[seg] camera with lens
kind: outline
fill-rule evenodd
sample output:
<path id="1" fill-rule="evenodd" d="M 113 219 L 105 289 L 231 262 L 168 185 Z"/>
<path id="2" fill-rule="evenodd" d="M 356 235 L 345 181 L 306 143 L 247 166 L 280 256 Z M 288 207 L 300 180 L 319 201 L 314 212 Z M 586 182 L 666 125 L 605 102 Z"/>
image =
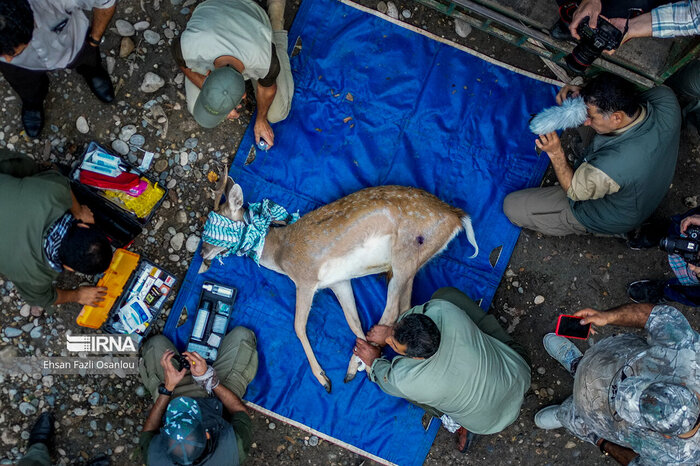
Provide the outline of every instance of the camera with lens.
<path id="1" fill-rule="evenodd" d="M 182 355 L 175 355 L 173 358 L 178 362 L 179 368 L 178 370 L 180 371 L 184 369 L 190 369 L 190 364 L 186 357 Z"/>
<path id="2" fill-rule="evenodd" d="M 686 237 L 674 236 L 669 236 L 661 239 L 659 246 L 663 251 L 674 254 L 680 255 L 685 261 L 694 265 L 700 265 L 700 226 L 691 225 L 687 228 L 685 233 Z"/>
<path id="3" fill-rule="evenodd" d="M 623 32 L 601 17 L 598 18 L 597 29 L 592 29 L 589 25 L 589 18 L 587 16 L 579 25 L 577 30 L 581 38 L 579 42 L 569 55 L 565 56 L 565 62 L 569 70 L 573 73 L 579 75 L 583 74 L 593 61 L 599 57 L 604 50 L 613 50 L 619 47 L 623 38 Z"/>

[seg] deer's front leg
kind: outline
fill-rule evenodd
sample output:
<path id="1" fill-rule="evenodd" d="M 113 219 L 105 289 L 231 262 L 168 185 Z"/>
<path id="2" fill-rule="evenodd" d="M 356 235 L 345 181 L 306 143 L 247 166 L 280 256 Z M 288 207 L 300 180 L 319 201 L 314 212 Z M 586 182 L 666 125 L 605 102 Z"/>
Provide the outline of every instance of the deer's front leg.
<path id="1" fill-rule="evenodd" d="M 330 378 L 329 380 L 316 358 L 307 337 L 306 326 L 313 299 L 315 292 L 315 288 L 305 288 L 297 287 L 296 295 L 295 326 L 295 331 L 301 343 L 314 375 L 329 394 L 332 388 Z"/>
<path id="2" fill-rule="evenodd" d="M 334 284 L 330 287 L 336 296 L 340 304 L 350 328 L 358 338 L 365 339 L 365 335 L 358 315 L 355 299 L 350 280 Z M 360 361 L 357 356 L 351 356 L 350 360 L 344 381 L 346 383 L 352 380 L 356 375 Z"/>

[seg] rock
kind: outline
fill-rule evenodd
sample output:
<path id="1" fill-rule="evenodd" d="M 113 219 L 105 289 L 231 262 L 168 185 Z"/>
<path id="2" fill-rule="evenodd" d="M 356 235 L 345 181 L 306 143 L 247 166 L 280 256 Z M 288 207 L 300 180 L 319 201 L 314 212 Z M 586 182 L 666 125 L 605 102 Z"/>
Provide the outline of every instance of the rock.
<path id="1" fill-rule="evenodd" d="M 119 134 L 119 139 L 125 142 L 127 141 L 136 133 L 137 129 L 135 125 L 125 125 L 125 126 L 121 128 L 121 130 Z"/>
<path id="2" fill-rule="evenodd" d="M 197 248 L 199 244 L 199 237 L 193 234 L 188 237 L 186 243 L 185 247 L 188 252 L 192 253 L 196 252 Z"/>
<path id="3" fill-rule="evenodd" d="M 387 12 L 386 14 L 390 17 L 394 19 L 398 19 L 399 15 L 399 13 L 396 5 L 392 2 L 388 2 L 387 5 Z"/>
<path id="4" fill-rule="evenodd" d="M 5 330 L 5 335 L 10 338 L 13 338 L 18 336 L 22 334 L 23 332 L 22 330 L 17 328 L 11 327 L 7 327 Z"/>
<path id="5" fill-rule="evenodd" d="M 119 54 L 120 58 L 125 58 L 129 56 L 135 49 L 135 45 L 132 39 L 128 37 L 123 37 L 121 40 Z"/>
<path id="6" fill-rule="evenodd" d="M 695 195 L 697 196 L 692 196 L 684 198 L 684 203 L 686 207 L 690 208 L 694 208 L 698 206 L 698 198 L 699 196 Z"/>
<path id="7" fill-rule="evenodd" d="M 185 141 L 184 146 L 185 148 L 189 149 L 193 149 L 197 147 L 198 143 L 198 138 L 194 137 L 193 138 L 189 138 Z"/>
<path id="8" fill-rule="evenodd" d="M 38 327 L 33 328 L 30 333 L 30 337 L 34 339 L 40 338 L 42 335 L 42 327 L 40 326 L 36 326 Z"/>
<path id="9" fill-rule="evenodd" d="M 100 400 L 100 394 L 97 392 L 93 392 L 88 398 L 88 403 L 92 406 L 97 406 Z"/>
<path id="10" fill-rule="evenodd" d="M 543 375 L 546 373 L 546 369 L 543 367 L 541 366 L 537 368 L 537 370 L 538 374 Z"/>
<path id="11" fill-rule="evenodd" d="M 152 45 L 157 45 L 160 40 L 160 34 L 157 33 L 151 30 L 145 30 L 143 33 L 144 40 L 148 43 Z"/>
<path id="12" fill-rule="evenodd" d="M 84 116 L 79 116 L 76 121 L 76 127 L 79 132 L 83 134 L 87 134 L 88 133 L 90 129 L 86 119 Z"/>
<path id="13" fill-rule="evenodd" d="M 73 411 L 74 415 L 80 417 L 87 415 L 87 409 L 83 408 L 75 408 Z"/>
<path id="14" fill-rule="evenodd" d="M 175 254 L 172 254 L 168 257 L 171 262 L 178 262 L 180 258 L 179 255 Z"/>
<path id="15" fill-rule="evenodd" d="M 467 37 L 472 31 L 471 25 L 465 21 L 460 19 L 455 19 L 455 31 L 457 35 L 463 38 Z"/>
<path id="16" fill-rule="evenodd" d="M 313 447 L 317 446 L 319 443 L 319 439 L 317 436 L 313 435 L 309 438 L 308 443 L 309 445 Z"/>
<path id="17" fill-rule="evenodd" d="M 113 74 L 116 63 L 116 61 L 114 57 L 109 56 L 105 58 L 105 60 L 108 74 L 112 75 Z"/>
<path id="18" fill-rule="evenodd" d="M 129 138 L 129 143 L 134 146 L 139 147 L 143 146 L 145 143 L 145 137 L 139 134 L 135 134 Z"/>
<path id="19" fill-rule="evenodd" d="M 380 1 L 377 5 L 376 9 L 381 13 L 384 14 L 388 13 L 387 12 L 387 5 L 384 1 Z"/>
<path id="20" fill-rule="evenodd" d="M 129 152 L 129 147 L 127 143 L 119 139 L 117 139 L 112 142 L 111 146 L 113 150 L 115 150 L 118 154 L 123 155 L 127 155 Z"/>
<path id="21" fill-rule="evenodd" d="M 145 31 L 150 25 L 151 24 L 147 21 L 139 21 L 133 25 L 135 31 Z"/>
<path id="22" fill-rule="evenodd" d="M 25 304 L 21 307 L 20 311 L 20 315 L 23 317 L 29 317 L 30 313 L 31 306 L 29 304 Z"/>
<path id="23" fill-rule="evenodd" d="M 154 168 L 159 173 L 164 171 L 168 168 L 168 164 L 167 160 L 163 159 L 160 159 L 155 162 Z"/>
<path id="24" fill-rule="evenodd" d="M 539 295 L 537 295 L 534 299 L 534 304 L 538 305 L 543 303 L 545 302 L 545 298 L 543 296 Z"/>
<path id="25" fill-rule="evenodd" d="M 115 22 L 115 26 L 119 35 L 124 36 L 133 36 L 135 33 L 135 29 L 133 25 L 127 21 L 122 19 L 117 19 Z"/>
<path id="26" fill-rule="evenodd" d="M 403 9 L 401 13 L 403 17 L 403 18 L 407 19 L 411 17 L 411 13 L 410 10 L 407 9 Z"/>
<path id="27" fill-rule="evenodd" d="M 176 215 L 176 222 L 180 224 L 183 224 L 187 223 L 187 215 L 185 211 L 183 210 L 179 210 Z"/>
<path id="28" fill-rule="evenodd" d="M 564 448 L 569 449 L 575 448 L 576 447 L 576 443 L 572 441 L 568 441 L 565 445 Z"/>
<path id="29" fill-rule="evenodd" d="M 145 387 L 143 385 L 139 385 L 136 389 L 135 391 L 136 395 L 140 397 L 144 397 L 146 393 Z"/>
<path id="30" fill-rule="evenodd" d="M 180 155 L 180 165 L 184 166 L 188 164 L 189 162 L 189 158 L 187 153 L 185 152 L 181 152 Z"/>
<path id="31" fill-rule="evenodd" d="M 31 416 L 37 413 L 37 409 L 35 406 L 30 403 L 25 401 L 25 402 L 20 403 L 19 408 L 20 412 L 24 415 L 27 416 Z"/>
<path id="32" fill-rule="evenodd" d="M 144 78 L 140 87 L 140 91 L 147 93 L 151 93 L 155 92 L 161 88 L 165 85 L 165 80 L 158 75 L 152 72 L 147 72 Z"/>
<path id="33" fill-rule="evenodd" d="M 276 428 L 276 424 L 274 422 L 270 422 L 268 425 L 268 426 L 270 430 L 274 430 Z"/>
<path id="34" fill-rule="evenodd" d="M 171 238 L 170 242 L 170 246 L 172 247 L 174 251 L 178 251 L 182 248 L 184 240 L 184 235 L 182 232 L 178 232 Z"/>

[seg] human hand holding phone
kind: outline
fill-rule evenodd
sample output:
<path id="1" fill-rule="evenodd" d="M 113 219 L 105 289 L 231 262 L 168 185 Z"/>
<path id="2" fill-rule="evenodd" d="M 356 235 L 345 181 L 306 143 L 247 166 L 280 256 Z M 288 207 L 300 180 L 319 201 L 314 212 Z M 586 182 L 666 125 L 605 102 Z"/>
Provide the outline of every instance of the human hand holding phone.
<path id="1" fill-rule="evenodd" d="M 555 332 L 556 335 L 568 338 L 579 339 L 586 340 L 590 333 L 591 327 L 590 323 L 582 325 L 582 317 L 566 315 L 560 315 L 557 324 Z"/>

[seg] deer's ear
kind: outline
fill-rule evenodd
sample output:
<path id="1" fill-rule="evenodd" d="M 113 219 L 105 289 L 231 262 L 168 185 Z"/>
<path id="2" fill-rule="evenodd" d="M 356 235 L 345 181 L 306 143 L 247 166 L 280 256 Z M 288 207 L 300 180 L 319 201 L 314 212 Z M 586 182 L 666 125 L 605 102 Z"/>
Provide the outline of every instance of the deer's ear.
<path id="1" fill-rule="evenodd" d="M 234 212 L 242 207 L 244 201 L 243 196 L 242 188 L 238 184 L 234 182 L 227 194 L 227 201 L 229 209 Z"/>

